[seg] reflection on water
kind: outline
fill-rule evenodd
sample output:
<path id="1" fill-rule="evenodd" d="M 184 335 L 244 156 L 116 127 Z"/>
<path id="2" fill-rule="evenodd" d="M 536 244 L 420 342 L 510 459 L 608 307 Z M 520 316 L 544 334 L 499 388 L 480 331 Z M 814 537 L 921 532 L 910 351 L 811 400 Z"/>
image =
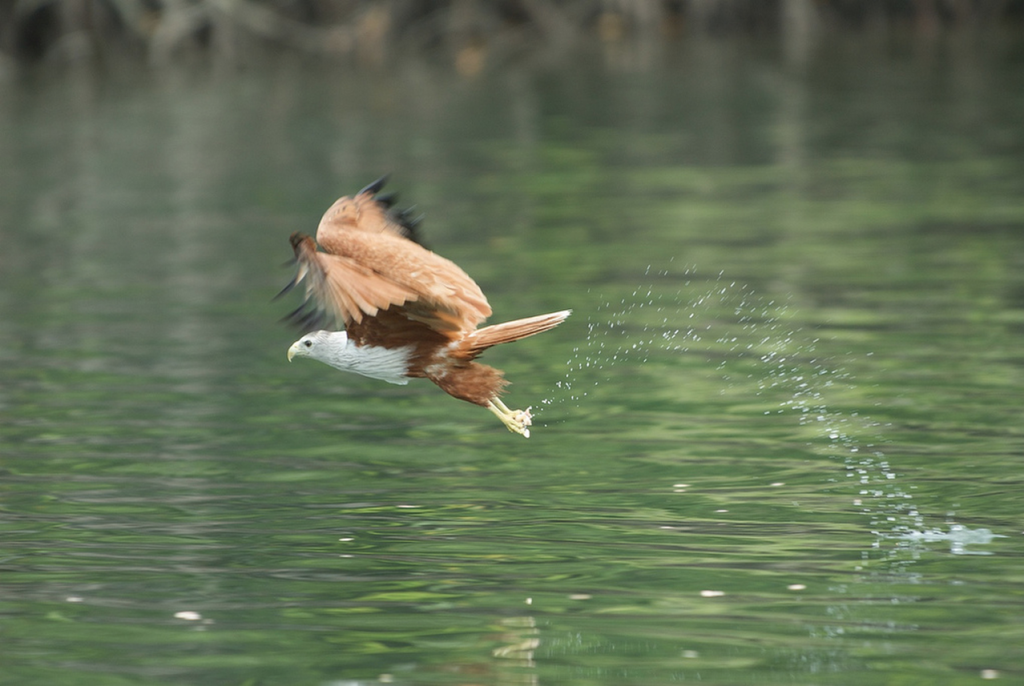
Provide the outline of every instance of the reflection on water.
<path id="1" fill-rule="evenodd" d="M 270 71 L 204 78 L 184 73 L 7 83 L 0 105 L 0 521 L 4 537 L 0 598 L 6 622 L 1 683 L 671 683 L 862 683 L 866 679 L 935 683 L 1021 674 L 1017 536 L 1024 526 L 1014 490 L 1019 471 L 1024 218 L 1020 75 L 995 51 L 965 62 L 914 55 L 866 62 L 839 44 L 803 77 L 725 44 L 704 43 L 652 72 L 615 74 L 594 64 L 524 66 L 470 83 L 424 64 L 374 76 L 282 62 Z M 406 197 L 420 202 L 430 242 L 481 282 L 500 320 L 571 306 L 577 313 L 563 328 L 489 357 L 515 380 L 512 397 L 542 410 L 532 439 L 515 441 L 490 420 L 422 385 L 395 387 L 285 363 L 292 333 L 275 324 L 289 232 L 312 229 L 325 203 L 390 169 Z"/>

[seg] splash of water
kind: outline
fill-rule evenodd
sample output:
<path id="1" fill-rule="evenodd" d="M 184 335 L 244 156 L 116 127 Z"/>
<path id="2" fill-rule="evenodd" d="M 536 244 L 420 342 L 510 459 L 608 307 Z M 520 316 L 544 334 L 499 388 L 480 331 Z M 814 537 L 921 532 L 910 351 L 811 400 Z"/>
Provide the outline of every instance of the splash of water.
<path id="1" fill-rule="evenodd" d="M 613 366 L 627 362 L 646 363 L 654 351 L 685 353 L 711 331 L 712 324 L 702 317 L 717 299 L 742 286 L 735 283 L 720 284 L 697 296 L 686 297 L 685 292 L 692 284 L 693 268 L 688 268 L 683 272 L 684 284 L 673 293 L 667 293 L 655 282 L 636 287 L 629 296 L 614 302 L 609 301 L 599 304 L 587 320 L 587 337 L 583 343 L 573 348 L 571 358 L 567 360 L 565 378 L 557 382 L 555 391 L 542 401 L 543 405 L 569 404 L 578 408 L 594 387 L 609 381 L 609 371 Z M 634 319 L 642 310 L 653 315 L 654 322 L 644 322 L 634 325 Z M 670 277 L 669 271 L 657 271 L 655 277 Z M 652 270 L 649 266 L 644 276 L 652 276 Z"/>
<path id="2" fill-rule="evenodd" d="M 699 276 L 695 267 L 686 268 L 681 274 L 648 268 L 644 284 L 634 288 L 627 296 L 601 302 L 588 317 L 586 339 L 573 349 L 565 374 L 539 408 L 557 406 L 582 407 L 593 390 L 602 384 L 615 383 L 612 369 L 620 364 L 646 364 L 653 355 L 703 353 L 721 376 L 723 392 L 737 387 L 768 399 L 779 399 L 774 409 L 763 410 L 764 415 L 779 415 L 782 421 L 795 417 L 813 451 L 843 463 L 846 482 L 855 484 L 852 504 L 869 518 L 875 543 L 863 555 L 864 563 L 879 556 L 895 568 L 903 564 L 905 550 L 926 540 L 918 532 L 931 531 L 913 501 L 912 486 L 905 489 L 881 446 L 887 443 L 884 426 L 859 412 L 845 413 L 831 409 L 828 397 L 855 389 L 854 379 L 841 366 L 816 354 L 819 338 L 788 324 L 789 305 L 758 296 L 751 287 L 719 273 L 710 279 Z"/>

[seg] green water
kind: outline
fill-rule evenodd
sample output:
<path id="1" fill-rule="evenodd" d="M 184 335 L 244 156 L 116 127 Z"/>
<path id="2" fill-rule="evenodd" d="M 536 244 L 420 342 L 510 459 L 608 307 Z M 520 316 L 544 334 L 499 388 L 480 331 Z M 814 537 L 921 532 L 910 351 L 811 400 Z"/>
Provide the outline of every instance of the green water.
<path id="1" fill-rule="evenodd" d="M 857 45 L 829 44 L 803 73 L 786 68 L 771 51 L 712 43 L 683 47 L 647 68 L 601 53 L 496 66 L 477 80 L 456 80 L 442 64 L 405 65 L 377 73 L 286 61 L 239 71 L 108 73 L 42 71 L 8 77 L 0 93 L 0 684 L 762 684 L 949 684 L 1024 681 L 1024 594 L 1021 490 L 1024 471 L 1024 70 L 1019 46 L 939 42 L 868 59 Z M 424 230 L 432 248 L 462 264 L 489 295 L 496 321 L 572 307 L 575 315 L 558 330 L 487 354 L 512 380 L 508 401 L 538 412 L 531 439 L 511 435 L 489 414 L 422 383 L 400 388 L 284 357 L 296 334 L 276 321 L 297 303 L 270 300 L 288 278 L 289 232 L 312 229 L 331 200 L 392 170 L 391 186 L 426 214 Z"/>

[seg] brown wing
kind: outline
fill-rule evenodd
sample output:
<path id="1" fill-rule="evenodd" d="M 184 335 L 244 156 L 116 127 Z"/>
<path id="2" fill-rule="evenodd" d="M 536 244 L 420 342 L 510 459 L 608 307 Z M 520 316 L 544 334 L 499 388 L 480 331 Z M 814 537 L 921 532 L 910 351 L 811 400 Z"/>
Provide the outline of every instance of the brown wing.
<path id="1" fill-rule="evenodd" d="M 321 232 L 336 229 L 346 231 L 356 231 L 368 233 L 383 233 L 403 237 L 420 244 L 416 229 L 421 220 L 413 215 L 411 209 L 397 210 L 393 206 L 397 199 L 396 194 L 378 195 L 389 177 L 384 176 L 367 186 L 353 197 L 347 196 L 338 199 L 324 214 L 318 227 L 317 237 L 320 241 Z"/>
<path id="2" fill-rule="evenodd" d="M 300 270 L 290 287 L 306 278 L 307 297 L 304 305 L 288 316 L 303 328 L 315 328 L 331 317 L 349 327 L 390 308 L 449 337 L 457 332 L 471 331 L 492 313 L 487 300 L 474 281 L 456 265 L 404 237 L 393 218 L 372 196 L 376 189 L 372 186 L 353 198 L 343 198 L 334 203 L 319 224 L 317 238 L 324 252 L 318 252 L 312 239 L 302 234 L 293 234 L 291 240 Z M 305 309 L 308 304 L 315 304 L 311 312 Z"/>
<path id="3" fill-rule="evenodd" d="M 285 317 L 306 330 L 320 328 L 330 321 L 347 327 L 354 322 L 361 322 L 365 316 L 375 316 L 379 311 L 418 298 L 415 293 L 383 278 L 349 258 L 318 251 L 312 238 L 299 232 L 290 236 L 298 268 L 296 276 L 285 288 L 282 294 L 305 280 L 306 296 L 300 307 Z"/>

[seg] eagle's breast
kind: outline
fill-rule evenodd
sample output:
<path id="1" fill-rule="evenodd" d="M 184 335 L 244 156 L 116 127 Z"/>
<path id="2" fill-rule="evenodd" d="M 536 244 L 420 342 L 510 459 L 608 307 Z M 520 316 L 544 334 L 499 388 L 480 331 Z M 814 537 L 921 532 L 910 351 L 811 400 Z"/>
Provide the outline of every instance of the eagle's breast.
<path id="1" fill-rule="evenodd" d="M 358 345 L 349 339 L 345 330 L 335 332 L 325 332 L 325 345 L 318 346 L 314 354 L 320 361 L 338 369 L 399 385 L 407 385 L 410 360 L 416 346 L 410 345 L 391 348 L 369 345 Z"/>

